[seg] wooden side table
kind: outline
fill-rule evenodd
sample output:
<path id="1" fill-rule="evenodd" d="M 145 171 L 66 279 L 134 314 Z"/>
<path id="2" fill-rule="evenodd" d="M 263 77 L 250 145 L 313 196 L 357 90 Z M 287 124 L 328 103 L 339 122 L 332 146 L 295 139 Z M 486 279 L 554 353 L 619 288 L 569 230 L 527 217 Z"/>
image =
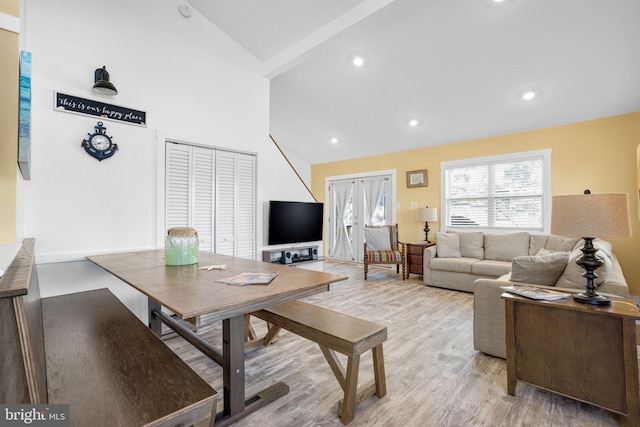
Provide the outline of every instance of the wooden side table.
<path id="1" fill-rule="evenodd" d="M 640 311 L 631 300 L 613 301 L 609 306 L 595 306 L 576 302 L 571 298 L 555 301 L 537 301 L 506 293 L 501 296 L 505 300 L 506 332 L 507 383 L 508 394 L 515 395 L 517 380 L 627 416 L 629 425 L 640 425 L 640 405 L 636 333 L 636 320 L 640 318 Z"/>
<path id="2" fill-rule="evenodd" d="M 410 273 L 422 275 L 423 273 L 423 255 L 425 247 L 434 246 L 436 243 L 418 242 L 412 243 L 407 243 L 407 264 L 406 277 L 408 280 Z"/>

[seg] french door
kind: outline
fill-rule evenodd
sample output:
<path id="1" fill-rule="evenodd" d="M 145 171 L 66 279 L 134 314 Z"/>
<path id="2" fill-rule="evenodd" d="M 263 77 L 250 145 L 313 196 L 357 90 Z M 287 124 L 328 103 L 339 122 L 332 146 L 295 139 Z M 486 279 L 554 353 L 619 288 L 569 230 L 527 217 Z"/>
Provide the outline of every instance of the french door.
<path id="1" fill-rule="evenodd" d="M 394 219 L 393 214 L 395 179 L 395 173 L 386 172 L 364 176 L 344 178 L 336 177 L 327 179 L 329 183 L 328 202 L 329 207 L 328 218 L 328 239 L 329 249 L 328 254 L 330 259 L 363 263 L 364 224 L 377 225 L 393 224 Z"/>

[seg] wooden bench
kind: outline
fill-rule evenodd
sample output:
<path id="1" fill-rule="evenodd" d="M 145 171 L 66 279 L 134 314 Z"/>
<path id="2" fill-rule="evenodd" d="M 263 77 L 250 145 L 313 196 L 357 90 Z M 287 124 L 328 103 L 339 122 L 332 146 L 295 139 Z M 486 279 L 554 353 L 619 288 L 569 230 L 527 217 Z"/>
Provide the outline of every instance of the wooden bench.
<path id="1" fill-rule="evenodd" d="M 269 345 L 281 328 L 297 334 L 318 344 L 344 392 L 343 400 L 338 403 L 338 413 L 343 424 L 353 421 L 356 405 L 375 394 L 380 398 L 386 395 L 386 381 L 384 368 L 383 343 L 387 338 L 387 327 L 300 301 L 293 301 L 252 313 L 252 315 L 266 321 L 270 327 L 264 339 L 264 345 Z M 358 388 L 358 377 L 361 354 L 372 349 L 373 361 L 374 379 Z M 342 353 L 348 357 L 346 370 L 334 352 Z"/>
<path id="2" fill-rule="evenodd" d="M 0 282 L 0 376 L 3 380 L 0 386 L 0 401 L 4 403 L 33 404 L 69 404 L 69 421 L 71 426 L 213 426 L 218 395 L 213 389 L 174 353 L 107 289 L 101 289 L 41 299 L 35 266 L 33 239 L 27 239 Z"/>

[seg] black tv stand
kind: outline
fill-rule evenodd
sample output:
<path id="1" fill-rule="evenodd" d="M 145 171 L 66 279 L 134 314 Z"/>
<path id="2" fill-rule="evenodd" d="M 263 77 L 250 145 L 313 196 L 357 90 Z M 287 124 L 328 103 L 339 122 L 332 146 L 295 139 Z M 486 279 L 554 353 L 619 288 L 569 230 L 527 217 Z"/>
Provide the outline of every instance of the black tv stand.
<path id="1" fill-rule="evenodd" d="M 322 260 L 318 253 L 318 246 L 300 246 L 296 247 L 282 248 L 277 249 L 263 250 L 263 261 L 273 263 L 289 265 L 305 262 L 317 262 Z"/>

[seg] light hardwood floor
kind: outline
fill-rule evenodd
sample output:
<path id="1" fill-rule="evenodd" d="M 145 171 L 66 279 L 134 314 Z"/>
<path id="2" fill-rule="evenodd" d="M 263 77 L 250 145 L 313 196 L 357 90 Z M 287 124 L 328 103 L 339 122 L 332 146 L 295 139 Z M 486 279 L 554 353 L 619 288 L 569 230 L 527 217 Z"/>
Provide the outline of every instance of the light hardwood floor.
<path id="1" fill-rule="evenodd" d="M 352 264 L 324 262 L 324 271 L 350 276 L 349 280 L 332 285 L 331 291 L 304 300 L 312 303 L 387 325 L 389 334 L 384 349 L 388 395 L 381 399 L 374 397 L 360 405 L 350 426 L 388 426 L 392 427 L 441 426 L 609 426 L 627 425 L 624 417 L 518 382 L 515 397 L 506 393 L 506 364 L 504 360 L 479 353 L 473 349 L 473 295 L 466 293 L 423 286 L 421 276 L 413 275 L 404 283 L 392 270 L 372 267 L 367 282 L 363 280 L 363 267 Z M 283 381 L 291 387 L 289 394 L 238 422 L 235 426 L 342 426 L 335 410 L 342 391 L 317 345 L 286 331 L 282 331 L 279 340 L 271 346 L 246 354 L 246 386 L 248 395 L 278 381 Z M 222 390 L 222 369 L 177 336 L 167 335 L 164 341 L 221 394 Z M 221 322 L 208 322 L 204 317 L 198 334 L 218 345 L 221 341 Z M 370 352 L 362 357 L 359 380 L 365 382 L 373 377 Z M 258 332 L 264 331 L 264 325 L 254 318 L 253 325 Z"/>

